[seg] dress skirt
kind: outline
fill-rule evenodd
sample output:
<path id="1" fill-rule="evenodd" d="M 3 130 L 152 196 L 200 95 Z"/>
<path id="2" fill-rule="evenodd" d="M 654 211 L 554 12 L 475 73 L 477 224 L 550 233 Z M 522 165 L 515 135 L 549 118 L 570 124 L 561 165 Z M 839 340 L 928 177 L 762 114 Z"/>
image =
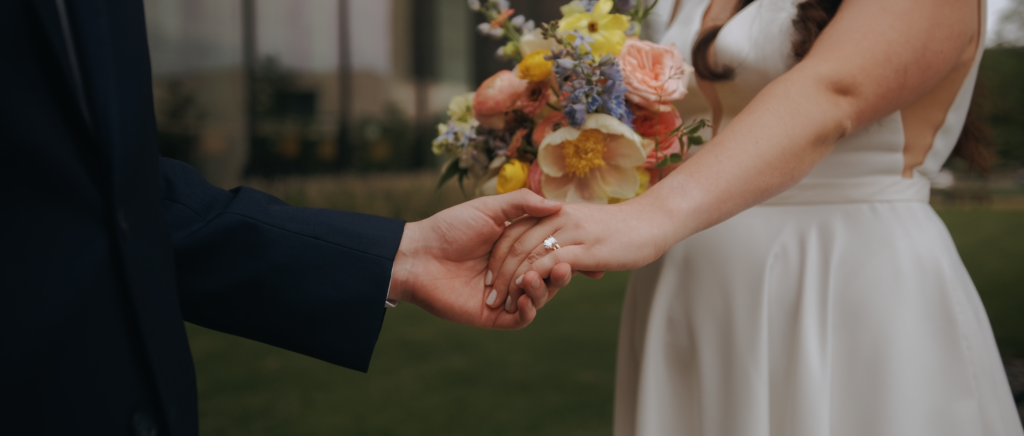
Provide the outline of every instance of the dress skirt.
<path id="1" fill-rule="evenodd" d="M 837 204 L 762 205 L 746 211 L 673 247 L 654 263 L 634 272 L 625 301 L 618 350 L 614 435 L 801 436 L 909 436 L 1021 436 L 1022 430 L 985 310 L 943 222 L 929 205 L 918 200 Z"/>

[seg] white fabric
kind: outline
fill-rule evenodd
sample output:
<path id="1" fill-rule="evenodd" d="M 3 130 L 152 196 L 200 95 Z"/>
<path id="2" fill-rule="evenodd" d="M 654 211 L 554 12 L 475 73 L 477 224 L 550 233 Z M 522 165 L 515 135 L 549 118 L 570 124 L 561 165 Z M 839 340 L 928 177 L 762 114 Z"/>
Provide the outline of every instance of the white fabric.
<path id="1" fill-rule="evenodd" d="M 924 163 L 910 179 L 903 178 L 903 133 L 900 113 L 890 115 L 846 138 L 803 182 L 777 197 L 678 244 L 656 262 L 633 273 L 624 307 L 617 366 L 615 435 L 804 436 L 841 435 L 1022 436 L 1022 430 L 985 311 L 944 224 L 928 204 L 928 177 L 935 175 L 954 147 L 966 114 L 977 71 L 977 60 Z M 796 0 L 758 0 L 737 14 L 721 31 L 716 42 L 716 58 L 736 68 L 735 80 L 716 84 L 726 125 L 765 85 L 794 65 L 790 49 Z M 676 43 L 688 61 L 708 0 L 683 0 L 674 24 L 650 30 L 664 43 Z M 710 116 L 710 110 L 694 84 L 680 108 L 684 119 Z M 673 1 L 661 1 L 655 13 L 670 14 Z"/>

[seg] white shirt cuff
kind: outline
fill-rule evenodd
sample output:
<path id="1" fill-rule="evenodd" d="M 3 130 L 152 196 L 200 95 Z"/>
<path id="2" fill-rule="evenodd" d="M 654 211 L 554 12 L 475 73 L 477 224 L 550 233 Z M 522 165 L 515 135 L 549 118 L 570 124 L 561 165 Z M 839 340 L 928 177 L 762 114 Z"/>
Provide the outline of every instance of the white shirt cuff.
<path id="1" fill-rule="evenodd" d="M 391 281 L 389 278 L 389 286 L 385 302 L 384 307 L 388 308 L 392 308 L 396 307 L 398 303 L 397 300 L 391 299 L 390 297 Z M 394 266 L 393 264 L 391 276 L 393 279 L 393 272 Z"/>

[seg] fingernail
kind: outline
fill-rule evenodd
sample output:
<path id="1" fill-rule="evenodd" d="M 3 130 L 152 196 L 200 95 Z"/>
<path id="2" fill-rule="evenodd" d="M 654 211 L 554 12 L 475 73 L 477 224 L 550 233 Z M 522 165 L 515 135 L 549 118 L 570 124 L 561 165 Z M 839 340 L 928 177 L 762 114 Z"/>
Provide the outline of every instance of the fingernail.
<path id="1" fill-rule="evenodd" d="M 497 291 L 492 289 L 490 293 L 487 298 L 486 303 L 489 307 L 491 305 L 495 302 L 497 295 Z"/>
<path id="2" fill-rule="evenodd" d="M 545 199 L 543 203 L 547 206 L 551 206 L 558 205 L 561 204 L 557 201 L 549 199 Z"/>
<path id="3" fill-rule="evenodd" d="M 522 284 L 523 279 L 524 275 L 522 275 L 517 278 L 515 282 L 515 283 L 517 286 L 521 286 Z"/>
<path id="4" fill-rule="evenodd" d="M 532 299 L 530 299 L 527 304 L 529 309 L 533 309 L 534 307 L 534 305 Z"/>
<path id="5" fill-rule="evenodd" d="M 492 283 L 493 279 L 493 275 L 491 271 L 488 271 L 486 276 L 485 285 L 490 286 Z"/>
<path id="6" fill-rule="evenodd" d="M 541 285 L 541 281 L 538 277 L 533 280 L 530 285 L 532 289 L 539 289 L 540 285 Z"/>
<path id="7" fill-rule="evenodd" d="M 506 298 L 505 309 L 507 312 L 511 312 L 512 308 L 512 301 L 511 296 L 509 296 Z"/>

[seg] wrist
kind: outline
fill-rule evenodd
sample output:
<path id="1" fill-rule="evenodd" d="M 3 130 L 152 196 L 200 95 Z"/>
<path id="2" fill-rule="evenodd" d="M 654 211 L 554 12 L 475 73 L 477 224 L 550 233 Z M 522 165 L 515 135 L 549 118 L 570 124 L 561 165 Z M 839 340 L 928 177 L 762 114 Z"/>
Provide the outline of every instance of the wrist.
<path id="1" fill-rule="evenodd" d="M 640 211 L 646 222 L 650 223 L 650 228 L 658 229 L 657 239 L 659 244 L 664 244 L 666 250 L 692 234 L 690 227 L 691 221 L 687 216 L 686 209 L 688 199 L 679 194 L 684 190 L 672 189 L 672 185 L 675 181 L 668 177 L 642 195 L 633 200 Z"/>
<path id="2" fill-rule="evenodd" d="M 412 287 L 409 278 L 413 276 L 412 271 L 414 270 L 417 258 L 419 234 L 419 228 L 418 223 L 406 223 L 404 229 L 402 238 L 397 252 L 394 261 L 388 297 L 388 299 L 403 302 L 411 301 Z"/>

